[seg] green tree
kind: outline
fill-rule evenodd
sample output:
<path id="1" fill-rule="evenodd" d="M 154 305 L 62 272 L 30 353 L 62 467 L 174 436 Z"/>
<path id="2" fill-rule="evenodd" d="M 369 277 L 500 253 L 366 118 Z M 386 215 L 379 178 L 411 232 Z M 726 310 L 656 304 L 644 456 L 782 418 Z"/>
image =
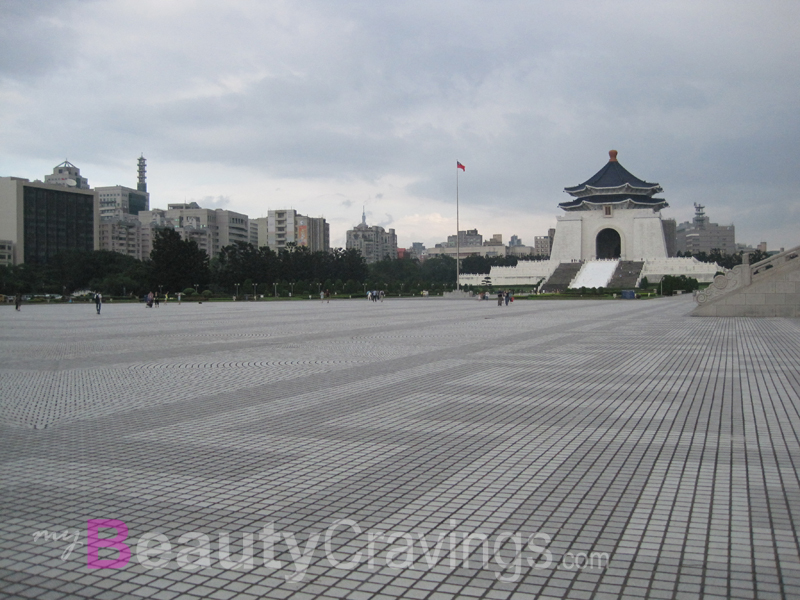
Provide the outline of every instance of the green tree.
<path id="1" fill-rule="evenodd" d="M 443 255 L 441 256 L 429 258 L 421 264 L 420 275 L 421 280 L 428 283 L 437 283 L 455 286 L 456 280 L 456 259 L 448 256 Z"/>
<path id="2" fill-rule="evenodd" d="M 153 242 L 153 249 L 151 253 L 152 273 L 151 284 L 155 286 L 161 285 L 165 291 L 175 291 L 194 286 L 199 283 L 200 287 L 209 283 L 210 276 L 208 255 L 192 240 L 182 240 L 179 234 L 171 229 L 162 229 L 156 233 Z"/>

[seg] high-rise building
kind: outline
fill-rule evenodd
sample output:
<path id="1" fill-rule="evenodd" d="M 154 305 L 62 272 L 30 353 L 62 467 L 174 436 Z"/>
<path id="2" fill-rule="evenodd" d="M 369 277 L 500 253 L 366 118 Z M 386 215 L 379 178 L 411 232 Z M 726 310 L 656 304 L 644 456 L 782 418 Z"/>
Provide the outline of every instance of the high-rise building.
<path id="1" fill-rule="evenodd" d="M 362 222 L 347 232 L 346 247 L 357 249 L 365 259 L 367 263 L 375 263 L 387 257 L 397 258 L 397 237 L 393 228 L 387 231 L 381 226 L 368 226 L 366 222 L 366 215 L 362 212 Z"/>
<path id="2" fill-rule="evenodd" d="M 250 243 L 250 224 L 247 215 L 222 209 L 202 209 L 196 202 L 168 204 L 167 210 L 155 209 L 139 212 L 138 216 L 143 228 L 142 235 L 142 252 L 144 257 L 148 257 L 152 249 L 152 242 L 156 231 L 160 228 L 173 228 L 181 234 L 182 238 L 195 240 L 200 248 L 205 250 L 212 257 L 217 255 L 222 248 L 237 242 Z"/>
<path id="3" fill-rule="evenodd" d="M 447 237 L 447 246 L 452 247 L 456 247 L 458 241 L 458 246 L 462 247 L 471 246 L 483 246 L 483 236 L 478 233 L 477 229 L 461 231 L 458 232 L 458 239 L 454 234 Z"/>
<path id="4" fill-rule="evenodd" d="M 256 219 L 249 219 L 249 231 L 250 233 L 249 238 L 250 244 L 257 248 L 259 247 L 258 240 L 258 224 Z"/>
<path id="5" fill-rule="evenodd" d="M 65 183 L 51 184 L 14 177 L 0 177 L 0 239 L 13 248 L 13 264 L 30 263 L 44 263 L 58 253 L 73 249 L 90 251 L 98 248 L 99 228 L 99 203 L 96 191 Z"/>
<path id="6" fill-rule="evenodd" d="M 494 234 L 490 240 L 483 241 L 483 236 L 475 229 L 458 232 L 458 238 L 454 234 L 447 237 L 447 241 L 435 244 L 434 248 L 428 249 L 427 253 L 429 257 L 447 256 L 464 258 L 471 256 L 500 257 L 508 255 L 508 248 L 502 243 L 502 234 Z"/>
<path id="7" fill-rule="evenodd" d="M 115 219 L 101 220 L 99 228 L 99 236 L 98 249 L 114 251 L 141 260 L 148 257 L 143 254 L 142 237 L 142 225 L 136 215 L 125 214 Z"/>
<path id="8" fill-rule="evenodd" d="M 149 194 L 146 190 L 145 175 L 145 160 L 143 156 L 138 159 L 138 181 L 136 189 L 119 185 L 111 186 L 104 186 L 95 188 L 99 198 L 100 208 L 99 249 L 113 251 L 132 256 L 140 260 L 148 256 L 143 254 L 141 223 L 138 218 L 139 213 L 149 210 Z"/>
<path id="9" fill-rule="evenodd" d="M 132 215 L 136 216 L 140 212 L 149 210 L 149 193 L 119 185 L 114 186 L 106 186 L 94 188 L 98 194 L 100 205 L 100 217 L 102 221 L 118 220 L 123 218 L 123 215 Z"/>
<path id="10" fill-rule="evenodd" d="M 503 246 L 502 234 L 493 234 L 492 238 L 484 241 L 483 244 L 485 246 Z"/>
<path id="11" fill-rule="evenodd" d="M 534 254 L 538 256 L 549 256 L 551 252 L 551 240 L 550 236 L 534 236 Z"/>
<path id="12" fill-rule="evenodd" d="M 293 209 L 277 209 L 268 211 L 268 216 L 254 219 L 257 225 L 257 243 L 258 247 L 266 246 L 277 252 L 285 248 L 292 243 L 298 246 L 307 246 L 311 252 L 321 251 L 328 252 L 330 248 L 330 232 L 329 225 L 324 218 L 315 218 L 299 214 Z"/>
<path id="13" fill-rule="evenodd" d="M 422 260 L 427 257 L 427 250 L 422 242 L 413 242 L 411 247 L 409 250 L 410 257 Z"/>
<path id="14" fill-rule="evenodd" d="M 676 250 L 686 254 L 694 254 L 702 252 L 709 253 L 717 249 L 724 254 L 733 254 L 736 250 L 734 225 L 722 226 L 715 223 L 711 223 L 709 218 L 704 211 L 705 206 L 695 203 L 695 215 L 693 221 L 679 224 L 676 228 Z"/>
<path id="15" fill-rule="evenodd" d="M 11 266 L 15 264 L 15 245 L 9 240 L 0 240 L 0 266 Z"/>

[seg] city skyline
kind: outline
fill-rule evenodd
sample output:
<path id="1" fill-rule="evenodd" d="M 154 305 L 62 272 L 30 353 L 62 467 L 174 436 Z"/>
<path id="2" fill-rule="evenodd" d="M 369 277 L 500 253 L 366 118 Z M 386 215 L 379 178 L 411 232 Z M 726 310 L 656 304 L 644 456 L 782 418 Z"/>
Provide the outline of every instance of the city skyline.
<path id="1" fill-rule="evenodd" d="M 331 246 L 344 247 L 346 231 L 358 223 L 365 204 L 369 224 L 395 228 L 401 248 L 419 240 L 430 247 L 455 233 L 455 162 L 467 166 L 460 180 L 461 229 L 478 228 L 487 235 L 519 236 L 526 245 L 555 225 L 564 187 L 576 185 L 601 168 L 613 147 L 624 165 L 648 181 L 659 181 L 669 205 L 663 216 L 680 222 L 691 220 L 694 202 L 704 204 L 715 223 L 736 225 L 738 242 L 753 244 L 766 240 L 771 248 L 796 246 L 798 163 L 796 103 L 800 86 L 800 43 L 792 32 L 800 7 L 789 3 L 646 3 L 492 4 L 466 3 L 390 6 L 353 3 L 288 5 L 234 2 L 221 6 L 203 2 L 154 3 L 12 2 L 5 5 L 0 74 L 1 175 L 40 179 L 65 158 L 77 165 L 93 187 L 136 184 L 136 158 L 146 155 L 152 207 L 190 201 L 261 217 L 270 209 L 287 208 L 325 217 L 331 225 Z"/>

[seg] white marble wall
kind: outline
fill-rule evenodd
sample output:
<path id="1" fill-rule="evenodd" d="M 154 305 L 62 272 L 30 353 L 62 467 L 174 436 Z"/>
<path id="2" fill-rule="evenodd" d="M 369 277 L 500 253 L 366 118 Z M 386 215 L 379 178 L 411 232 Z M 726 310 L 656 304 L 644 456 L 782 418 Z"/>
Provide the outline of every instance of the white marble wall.
<path id="1" fill-rule="evenodd" d="M 645 260 L 667 258 L 666 243 L 664 238 L 660 214 L 649 209 L 612 209 L 612 215 L 606 217 L 603 210 L 594 210 L 570 212 L 558 218 L 553 250 L 551 258 L 560 262 L 570 262 L 576 260 L 590 260 L 596 258 L 596 237 L 603 229 L 610 228 L 616 230 L 621 237 L 621 260 Z"/>

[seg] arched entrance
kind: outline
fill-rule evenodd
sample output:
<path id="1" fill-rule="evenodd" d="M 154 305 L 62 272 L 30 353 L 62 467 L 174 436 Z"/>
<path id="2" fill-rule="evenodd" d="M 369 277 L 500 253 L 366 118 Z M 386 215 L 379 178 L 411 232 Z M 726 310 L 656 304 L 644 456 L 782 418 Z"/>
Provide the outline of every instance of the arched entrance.
<path id="1" fill-rule="evenodd" d="M 599 232 L 596 239 L 596 259 L 617 259 L 621 257 L 621 239 L 619 234 L 615 229 L 606 228 Z"/>

